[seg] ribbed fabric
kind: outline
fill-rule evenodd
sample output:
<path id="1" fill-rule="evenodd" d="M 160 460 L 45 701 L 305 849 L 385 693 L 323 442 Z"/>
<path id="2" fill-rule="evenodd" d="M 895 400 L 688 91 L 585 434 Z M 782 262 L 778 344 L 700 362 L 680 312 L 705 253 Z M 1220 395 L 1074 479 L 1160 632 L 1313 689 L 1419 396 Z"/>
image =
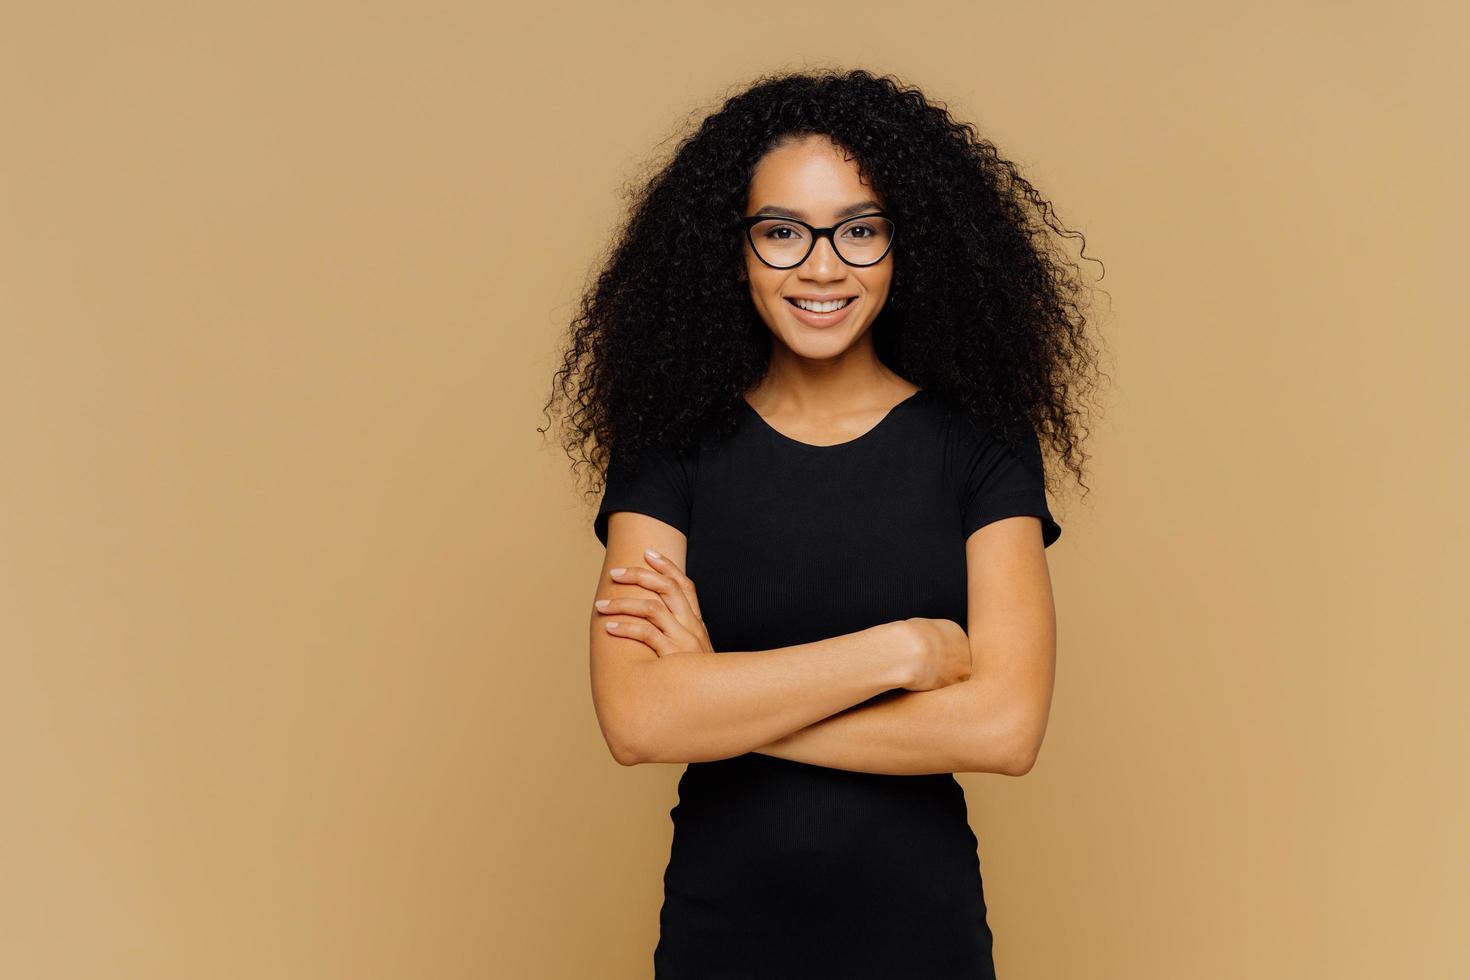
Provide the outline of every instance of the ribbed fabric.
<path id="1" fill-rule="evenodd" d="M 1035 434 L 1019 455 L 921 390 L 901 402 L 865 435 L 834 446 L 814 446 L 785 437 L 746 404 L 736 432 L 682 454 L 667 448 L 649 451 L 631 468 L 614 458 L 593 530 L 605 545 L 608 513 L 634 510 L 665 521 L 688 535 L 687 572 L 698 587 L 703 618 L 717 652 L 752 651 L 805 643 L 913 616 L 967 621 L 965 538 L 977 528 L 1006 516 L 1039 516 L 1046 546 L 1062 533 L 1047 507 Z M 979 861 L 962 788 L 952 774 L 897 776 L 827 768 L 754 753 L 688 765 L 680 779 L 654 965 L 656 980 L 982 980 L 995 977 Z"/>

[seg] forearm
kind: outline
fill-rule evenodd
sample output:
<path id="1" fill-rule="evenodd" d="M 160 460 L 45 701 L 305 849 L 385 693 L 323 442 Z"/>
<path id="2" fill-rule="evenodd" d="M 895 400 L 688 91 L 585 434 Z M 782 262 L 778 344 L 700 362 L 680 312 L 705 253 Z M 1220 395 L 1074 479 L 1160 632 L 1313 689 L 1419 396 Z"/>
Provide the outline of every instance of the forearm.
<path id="1" fill-rule="evenodd" d="M 993 676 L 981 675 L 934 690 L 906 691 L 830 716 L 755 749 L 759 753 L 834 768 L 885 774 L 920 774 L 969 771 L 1014 774 L 1024 770 L 1023 726 L 1018 719 L 1018 699 L 1008 687 Z"/>
<path id="2" fill-rule="evenodd" d="M 901 622 L 882 624 L 860 631 L 808 643 L 761 651 L 730 653 L 681 653 L 633 663 L 634 676 L 626 682 L 631 704 L 627 707 L 625 737 L 637 762 L 691 762 L 726 758 L 751 751 L 889 690 L 902 687 L 908 682 L 914 655 L 911 638 Z"/>

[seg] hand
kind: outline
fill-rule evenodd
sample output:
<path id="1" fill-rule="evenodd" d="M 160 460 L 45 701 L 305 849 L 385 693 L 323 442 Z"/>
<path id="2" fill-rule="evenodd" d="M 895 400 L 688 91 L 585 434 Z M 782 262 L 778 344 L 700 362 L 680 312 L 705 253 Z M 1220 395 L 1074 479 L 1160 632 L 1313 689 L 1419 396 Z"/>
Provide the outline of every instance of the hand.
<path id="1" fill-rule="evenodd" d="M 598 600 L 596 607 L 599 614 L 619 617 L 605 620 L 609 634 L 639 640 L 651 648 L 660 657 L 679 652 L 714 653 L 707 631 L 701 618 L 695 585 L 673 560 L 646 548 L 645 553 L 655 569 L 637 566 L 610 572 L 610 578 L 618 583 L 638 585 L 657 594 L 654 598 L 620 597 Z"/>
<path id="2" fill-rule="evenodd" d="M 937 689 L 953 683 L 968 680 L 973 669 L 969 639 L 965 629 L 952 620 L 913 617 L 903 621 L 917 640 L 917 651 L 913 679 L 904 689 L 916 691 Z"/>

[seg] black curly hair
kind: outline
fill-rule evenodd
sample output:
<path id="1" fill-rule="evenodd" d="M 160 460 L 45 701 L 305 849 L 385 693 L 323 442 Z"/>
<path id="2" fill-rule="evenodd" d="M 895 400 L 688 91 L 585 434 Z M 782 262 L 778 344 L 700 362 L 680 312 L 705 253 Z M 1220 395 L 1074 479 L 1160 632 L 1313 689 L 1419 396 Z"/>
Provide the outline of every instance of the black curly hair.
<path id="1" fill-rule="evenodd" d="M 889 298 L 871 326 L 876 354 L 885 365 L 957 410 L 1000 431 L 1011 444 L 1024 421 L 1084 485 L 1080 397 L 1096 388 L 1098 357 L 1083 311 L 1089 287 L 1050 233 L 1086 239 L 1056 222 L 1051 204 L 974 127 L 891 75 L 831 70 L 763 75 L 704 118 L 651 177 L 632 186 L 630 209 L 574 319 L 546 409 L 567 402 L 563 444 L 575 463 L 585 460 L 603 482 L 612 453 L 630 462 L 653 444 L 690 448 L 704 427 L 726 432 L 739 422 L 739 401 L 767 372 L 772 337 L 738 274 L 744 261 L 740 220 L 755 166 L 767 152 L 791 138 L 823 134 L 853 158 L 898 228 Z M 698 299 L 698 315 L 689 315 L 691 296 Z"/>

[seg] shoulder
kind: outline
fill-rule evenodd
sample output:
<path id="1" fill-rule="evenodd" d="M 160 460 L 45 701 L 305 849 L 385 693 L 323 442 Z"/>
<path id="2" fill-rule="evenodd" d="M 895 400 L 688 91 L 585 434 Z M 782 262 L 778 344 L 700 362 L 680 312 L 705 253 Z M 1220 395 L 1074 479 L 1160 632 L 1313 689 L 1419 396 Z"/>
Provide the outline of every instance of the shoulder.
<path id="1" fill-rule="evenodd" d="M 684 532 L 688 531 L 693 491 L 693 466 L 698 450 L 678 447 L 670 443 L 657 443 L 636 448 L 610 447 L 600 505 L 593 521 L 593 531 L 602 544 L 607 545 L 608 518 L 611 513 L 625 510 L 638 512 L 659 519 Z"/>
<path id="2" fill-rule="evenodd" d="M 998 453 L 1012 456 L 1040 473 L 1042 465 L 1041 446 L 1034 427 L 1024 417 L 1000 418 L 981 416 L 956 406 L 944 405 L 939 410 L 947 439 L 953 449 L 962 453 Z"/>
<path id="3" fill-rule="evenodd" d="M 1061 528 L 1051 514 L 1046 498 L 1044 461 L 1039 439 L 1033 426 L 1024 419 L 1002 420 L 982 418 L 954 406 L 937 406 L 935 418 L 944 431 L 945 469 L 958 500 L 966 536 L 984 525 L 1003 517 L 1027 514 L 1041 518 L 1044 544 L 1048 546 L 1061 536 Z"/>

